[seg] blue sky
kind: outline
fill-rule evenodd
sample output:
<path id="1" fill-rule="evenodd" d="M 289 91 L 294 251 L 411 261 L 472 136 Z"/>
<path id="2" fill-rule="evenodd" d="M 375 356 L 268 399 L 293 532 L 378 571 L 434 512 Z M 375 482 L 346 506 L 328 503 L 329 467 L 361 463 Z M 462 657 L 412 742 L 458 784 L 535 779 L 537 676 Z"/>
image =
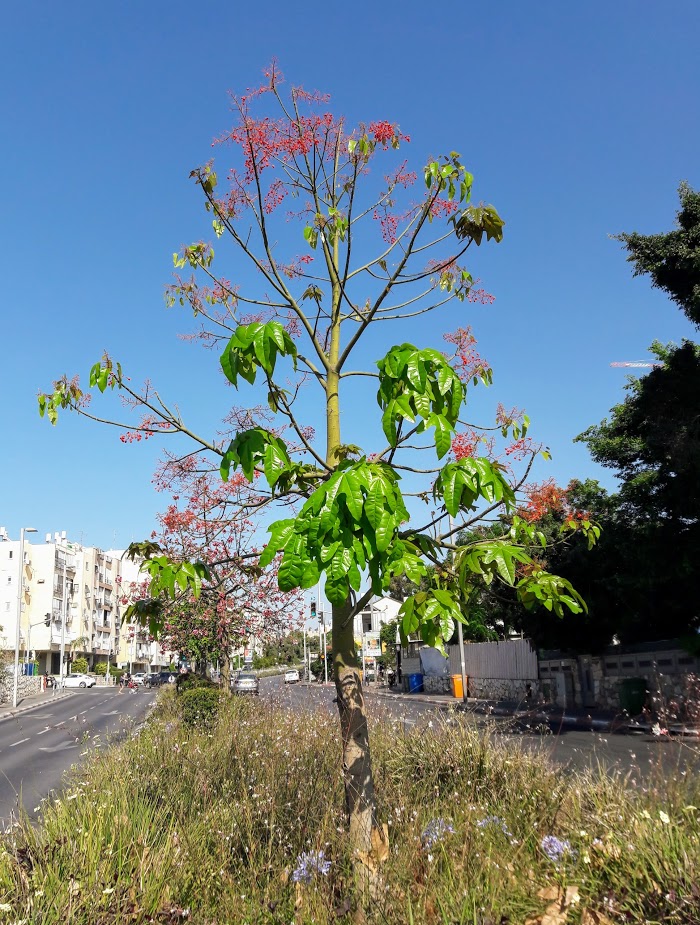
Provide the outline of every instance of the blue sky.
<path id="1" fill-rule="evenodd" d="M 621 399 L 625 373 L 608 365 L 610 361 L 643 359 L 652 339 L 677 340 L 693 333 L 679 311 L 632 273 L 612 233 L 665 231 L 671 227 L 681 178 L 700 186 L 698 98 L 700 6 L 693 0 L 669 4 L 469 2 L 444 10 L 410 2 L 294 5 L 273 0 L 258 9 L 214 0 L 201 9 L 180 0 L 107 3 L 26 1 L 3 10 L 0 113 L 3 125 L 0 242 L 2 278 L 0 520 L 15 538 L 23 524 L 106 547 L 146 537 L 167 500 L 154 492 L 150 480 L 163 446 L 156 441 L 124 447 L 115 430 L 64 416 L 54 429 L 36 413 L 36 393 L 63 372 L 85 374 L 106 347 L 138 381 L 148 376 L 204 433 L 212 434 L 233 395 L 223 387 L 215 357 L 177 338 L 192 325 L 183 313 L 164 309 L 162 292 L 172 273 L 171 255 L 181 244 L 207 234 L 200 201 L 187 173 L 211 156 L 210 140 L 232 123 L 226 92 L 257 84 L 262 69 L 275 54 L 290 82 L 331 92 L 333 109 L 352 121 L 389 118 L 411 135 L 410 162 L 420 168 L 427 155 L 457 149 L 475 176 L 475 198 L 493 202 L 507 222 L 504 242 L 475 252 L 472 269 L 496 297 L 494 306 L 463 306 L 459 320 L 472 324 L 496 377 L 484 409 L 499 400 L 528 410 L 536 436 L 551 447 L 554 462 L 538 467 L 537 478 L 596 477 L 611 481 L 571 439 Z M 364 432 L 367 408 L 357 401 L 344 418 L 346 440 Z M 440 348 L 440 332 L 456 325 L 430 322 L 410 336 Z M 405 334 L 395 333 L 366 349 L 376 357 Z"/>

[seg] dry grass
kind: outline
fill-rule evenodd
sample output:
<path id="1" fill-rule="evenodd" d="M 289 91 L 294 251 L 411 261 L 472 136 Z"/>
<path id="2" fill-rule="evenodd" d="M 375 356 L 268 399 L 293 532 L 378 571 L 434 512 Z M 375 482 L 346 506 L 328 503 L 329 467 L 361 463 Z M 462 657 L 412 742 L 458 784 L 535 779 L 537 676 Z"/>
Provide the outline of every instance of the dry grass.
<path id="1" fill-rule="evenodd" d="M 20 825 L 0 849 L 0 923 L 185 923 L 204 925 L 352 922 L 356 913 L 349 854 L 344 836 L 343 801 L 335 717 L 291 712 L 237 698 L 223 710 L 216 729 L 195 731 L 181 723 L 174 697 L 164 694 L 158 715 L 138 737 L 93 758 L 73 777 L 62 800 L 45 805 L 40 826 Z M 386 895 L 364 910 L 367 923 L 514 923 L 537 922 L 559 891 L 559 923 L 700 922 L 700 797 L 697 781 L 684 776 L 637 788 L 602 773 L 562 774 L 540 759 L 464 725 L 402 735 L 386 722 L 375 722 L 372 738 L 381 820 L 389 825 L 391 851 L 382 868 Z M 304 852 L 322 852 L 328 873 L 314 872 L 312 855 L 309 883 L 294 882 Z M 550 860 L 541 843 L 550 834 L 569 846 L 559 861 Z M 436 836 L 428 845 L 426 828 Z"/>

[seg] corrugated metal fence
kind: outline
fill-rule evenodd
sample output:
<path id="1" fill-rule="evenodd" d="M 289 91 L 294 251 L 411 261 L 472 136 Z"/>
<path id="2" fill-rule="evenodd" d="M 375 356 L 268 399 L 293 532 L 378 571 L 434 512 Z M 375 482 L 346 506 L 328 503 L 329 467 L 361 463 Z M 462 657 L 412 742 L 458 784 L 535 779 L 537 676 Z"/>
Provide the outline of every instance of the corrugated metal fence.
<path id="1" fill-rule="evenodd" d="M 537 655 L 527 638 L 503 641 L 478 643 L 464 643 L 466 673 L 468 677 L 476 679 L 534 680 L 538 678 L 538 666 Z M 459 646 L 451 646 L 449 652 L 449 669 L 451 674 L 460 674 Z"/>

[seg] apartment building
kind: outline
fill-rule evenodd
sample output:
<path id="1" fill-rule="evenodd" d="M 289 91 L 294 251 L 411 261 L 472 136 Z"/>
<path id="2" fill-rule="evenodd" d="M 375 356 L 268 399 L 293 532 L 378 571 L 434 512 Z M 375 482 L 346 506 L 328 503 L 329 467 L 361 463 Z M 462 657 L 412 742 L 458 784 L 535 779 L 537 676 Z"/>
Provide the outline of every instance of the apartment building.
<path id="1" fill-rule="evenodd" d="M 121 551 L 107 551 L 68 541 L 65 533 L 46 534 L 44 543 L 30 542 L 25 535 L 21 568 L 19 563 L 20 541 L 10 539 L 4 528 L 0 528 L 0 647 L 6 654 L 14 651 L 18 617 L 20 628 L 20 654 L 22 662 L 36 661 L 40 672 L 60 673 L 61 652 L 86 658 L 91 669 L 113 656 L 113 662 L 132 671 L 158 669 L 168 661 L 142 631 L 122 624 L 121 584 L 123 571 L 129 582 L 137 580 L 137 565 L 120 559 Z"/>

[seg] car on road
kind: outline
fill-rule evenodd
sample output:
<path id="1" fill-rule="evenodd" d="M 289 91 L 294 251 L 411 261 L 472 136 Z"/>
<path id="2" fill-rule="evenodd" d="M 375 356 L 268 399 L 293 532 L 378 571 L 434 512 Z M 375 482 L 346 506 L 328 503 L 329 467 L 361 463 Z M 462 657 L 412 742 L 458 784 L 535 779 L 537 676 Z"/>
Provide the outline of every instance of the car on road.
<path id="1" fill-rule="evenodd" d="M 232 692 L 241 694 L 246 693 L 259 695 L 259 680 L 254 674 L 247 672 L 240 672 L 236 678 L 232 682 Z"/>
<path id="2" fill-rule="evenodd" d="M 146 681 L 149 676 L 147 672 L 138 672 L 131 675 L 132 679 L 136 684 L 140 685 L 144 685 Z"/>
<path id="3" fill-rule="evenodd" d="M 296 683 L 300 681 L 300 675 L 298 669 L 289 669 L 285 671 L 284 678 L 284 684 Z"/>
<path id="4" fill-rule="evenodd" d="M 81 673 L 69 674 L 64 679 L 64 687 L 73 687 L 86 688 L 94 686 L 96 682 L 95 678 L 89 675 Z"/>

